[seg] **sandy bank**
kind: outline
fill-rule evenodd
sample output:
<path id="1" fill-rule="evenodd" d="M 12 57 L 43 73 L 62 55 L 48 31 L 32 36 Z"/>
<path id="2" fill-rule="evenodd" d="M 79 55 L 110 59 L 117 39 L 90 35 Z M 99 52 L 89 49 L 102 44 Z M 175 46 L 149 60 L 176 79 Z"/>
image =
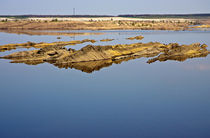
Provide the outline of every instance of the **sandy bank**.
<path id="1" fill-rule="evenodd" d="M 67 49 L 63 46 L 57 45 L 45 47 L 38 50 L 27 51 L 17 52 L 0 58 L 3 58 L 12 60 L 12 63 L 24 63 L 30 65 L 34 65 L 42 63 L 47 62 L 56 66 L 60 68 L 73 68 L 78 69 L 82 71 L 90 73 L 94 71 L 111 65 L 114 63 L 120 63 L 123 61 L 131 60 L 132 59 L 144 57 L 148 58 L 152 58 L 147 61 L 148 64 L 158 61 L 162 62 L 169 60 L 184 61 L 190 58 L 205 57 L 210 53 L 206 48 L 208 46 L 197 43 L 189 45 L 180 45 L 176 43 L 167 44 L 163 44 L 156 42 L 151 42 L 149 43 L 138 43 L 122 45 L 97 46 L 88 45 L 79 50 L 70 49 L 72 48 Z"/>

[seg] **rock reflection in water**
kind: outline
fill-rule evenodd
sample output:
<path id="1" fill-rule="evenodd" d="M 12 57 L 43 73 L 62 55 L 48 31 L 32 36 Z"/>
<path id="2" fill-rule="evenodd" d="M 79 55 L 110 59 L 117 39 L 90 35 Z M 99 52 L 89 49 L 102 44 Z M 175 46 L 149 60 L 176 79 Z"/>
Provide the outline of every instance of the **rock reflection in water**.
<path id="1" fill-rule="evenodd" d="M 73 68 L 77 70 L 81 70 L 82 72 L 91 73 L 95 71 L 98 71 L 102 69 L 102 68 L 109 67 L 114 64 L 121 64 L 122 62 L 138 58 L 139 57 L 127 57 L 127 58 L 116 60 L 111 59 L 96 61 L 83 62 L 75 63 L 59 64 L 54 64 L 56 67 L 57 65 L 57 67 L 62 69 L 63 68 L 67 69 L 70 68 L 72 69 Z"/>
<path id="2" fill-rule="evenodd" d="M 175 55 L 171 56 L 163 54 L 162 54 L 159 56 L 155 58 L 149 60 L 146 62 L 150 64 L 156 62 L 157 61 L 164 62 L 168 60 L 173 60 L 182 62 L 190 58 L 195 58 L 204 57 L 208 56 L 209 53 L 203 53 L 205 54 L 193 55 L 195 56 L 183 55 Z"/>
<path id="3" fill-rule="evenodd" d="M 210 52 L 206 49 L 208 45 L 196 43 L 189 45 L 180 45 L 176 43 L 167 44 L 163 44 L 156 42 L 151 42 L 149 43 L 138 43 L 122 45 L 104 46 L 94 46 L 90 45 L 86 46 L 79 50 L 70 49 L 66 49 L 64 46 L 56 45 L 42 48 L 39 50 L 25 51 L 13 53 L 9 55 L 2 57 L 3 58 L 12 60 L 12 63 L 24 63 L 30 65 L 35 65 L 40 64 L 46 62 L 54 65 L 60 68 L 73 68 L 85 72 L 90 73 L 112 65 L 113 63 L 118 64 L 122 62 L 134 59 L 143 57 L 148 58 L 152 58 L 147 61 L 148 64 L 153 63 L 157 61 L 161 61 L 161 62 L 169 60 L 184 61 L 190 58 L 206 57 Z"/>
<path id="4" fill-rule="evenodd" d="M 14 34 L 17 34 L 32 35 L 30 36 L 35 35 L 40 35 L 40 36 L 44 35 L 59 36 L 70 36 L 70 37 L 74 36 L 93 35 L 101 35 L 104 33 L 94 32 L 73 32 L 75 31 L 70 32 L 60 31 L 61 32 L 57 31 L 53 31 L 37 30 L 0 30 L 0 32 L 2 32 Z"/>
<path id="5" fill-rule="evenodd" d="M 53 62 L 47 62 L 51 64 L 52 64 L 57 67 L 61 69 L 74 69 L 79 70 L 83 72 L 89 73 L 93 73 L 94 71 L 98 71 L 102 69 L 103 68 L 109 67 L 113 65 L 114 64 L 120 64 L 127 61 L 143 57 L 141 56 L 135 56 L 131 57 L 127 57 L 117 60 L 110 59 L 106 60 L 94 61 L 85 62 L 71 63 L 57 64 Z M 168 60 L 165 56 L 165 58 L 159 58 L 157 57 L 149 60 L 146 62 L 150 64 L 158 61 L 163 62 L 169 60 L 173 60 L 182 62 L 193 57 L 181 56 L 175 56 L 173 57 L 169 57 Z M 24 63 L 28 65 L 36 65 L 40 64 L 45 63 L 43 60 L 39 60 L 31 61 L 30 60 L 26 61 L 18 61 L 18 59 L 15 60 L 10 62 L 13 63 Z M 203 55 L 201 55 L 193 58 L 205 57 L 209 54 L 205 54 Z"/>
<path id="6" fill-rule="evenodd" d="M 66 69 L 74 69 L 82 71 L 82 72 L 91 73 L 95 71 L 98 71 L 102 69 L 103 68 L 108 67 L 114 64 L 120 64 L 124 61 L 128 61 L 133 59 L 140 58 L 140 57 L 135 56 L 137 57 L 129 57 L 117 60 L 109 59 L 105 60 L 93 61 L 86 62 L 70 63 L 58 64 L 57 62 L 57 64 L 53 62 L 47 62 L 51 64 L 52 64 L 57 67 L 61 69 L 65 68 Z M 19 59 L 14 59 L 14 61 L 9 62 L 12 63 L 23 63 L 29 65 L 38 65 L 44 63 L 46 63 L 42 60 L 38 60 L 30 61 L 32 60 L 22 61 L 17 60 Z"/>

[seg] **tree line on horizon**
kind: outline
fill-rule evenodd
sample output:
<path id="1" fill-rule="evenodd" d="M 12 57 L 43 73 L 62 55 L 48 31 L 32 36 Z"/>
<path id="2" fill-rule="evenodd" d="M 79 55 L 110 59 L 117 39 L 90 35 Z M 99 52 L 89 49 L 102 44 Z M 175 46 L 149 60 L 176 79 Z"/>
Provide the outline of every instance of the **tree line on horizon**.
<path id="1" fill-rule="evenodd" d="M 210 17 L 210 13 L 206 13 L 202 14 L 124 14 L 115 16 L 113 15 L 0 15 L 0 17 L 5 17 L 5 18 L 7 17 L 12 18 L 10 17 L 19 18 L 43 18 L 52 17 L 50 18 L 58 17 L 62 18 L 73 17 L 126 17 L 139 18 L 137 17 L 146 18 L 160 18 L 169 17 L 173 18 L 180 17 Z"/>

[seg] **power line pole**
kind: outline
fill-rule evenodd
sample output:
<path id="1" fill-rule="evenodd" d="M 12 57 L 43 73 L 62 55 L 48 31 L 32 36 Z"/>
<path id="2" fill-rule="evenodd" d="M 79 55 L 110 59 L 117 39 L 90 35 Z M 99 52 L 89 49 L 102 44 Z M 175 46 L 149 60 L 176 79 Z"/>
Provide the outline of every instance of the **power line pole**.
<path id="1" fill-rule="evenodd" d="M 73 15 L 75 16 L 76 15 L 75 12 L 75 8 L 73 8 Z"/>

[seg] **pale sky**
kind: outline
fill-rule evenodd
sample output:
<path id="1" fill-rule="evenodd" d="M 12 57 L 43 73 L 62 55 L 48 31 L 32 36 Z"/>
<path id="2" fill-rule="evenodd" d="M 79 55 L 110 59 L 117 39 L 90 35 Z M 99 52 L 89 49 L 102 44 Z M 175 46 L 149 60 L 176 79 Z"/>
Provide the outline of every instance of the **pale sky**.
<path id="1" fill-rule="evenodd" d="M 0 0 L 0 15 L 9 14 L 9 15 L 32 14 L 39 14 L 43 15 L 50 14 L 65 14 L 69 15 L 73 13 L 73 8 L 76 8 L 76 14 L 80 14 L 103 15 L 107 15 L 130 14 L 164 14 L 195 13 L 210 13 L 210 0 L 55 0 L 57 1 L 51 0 Z"/>

